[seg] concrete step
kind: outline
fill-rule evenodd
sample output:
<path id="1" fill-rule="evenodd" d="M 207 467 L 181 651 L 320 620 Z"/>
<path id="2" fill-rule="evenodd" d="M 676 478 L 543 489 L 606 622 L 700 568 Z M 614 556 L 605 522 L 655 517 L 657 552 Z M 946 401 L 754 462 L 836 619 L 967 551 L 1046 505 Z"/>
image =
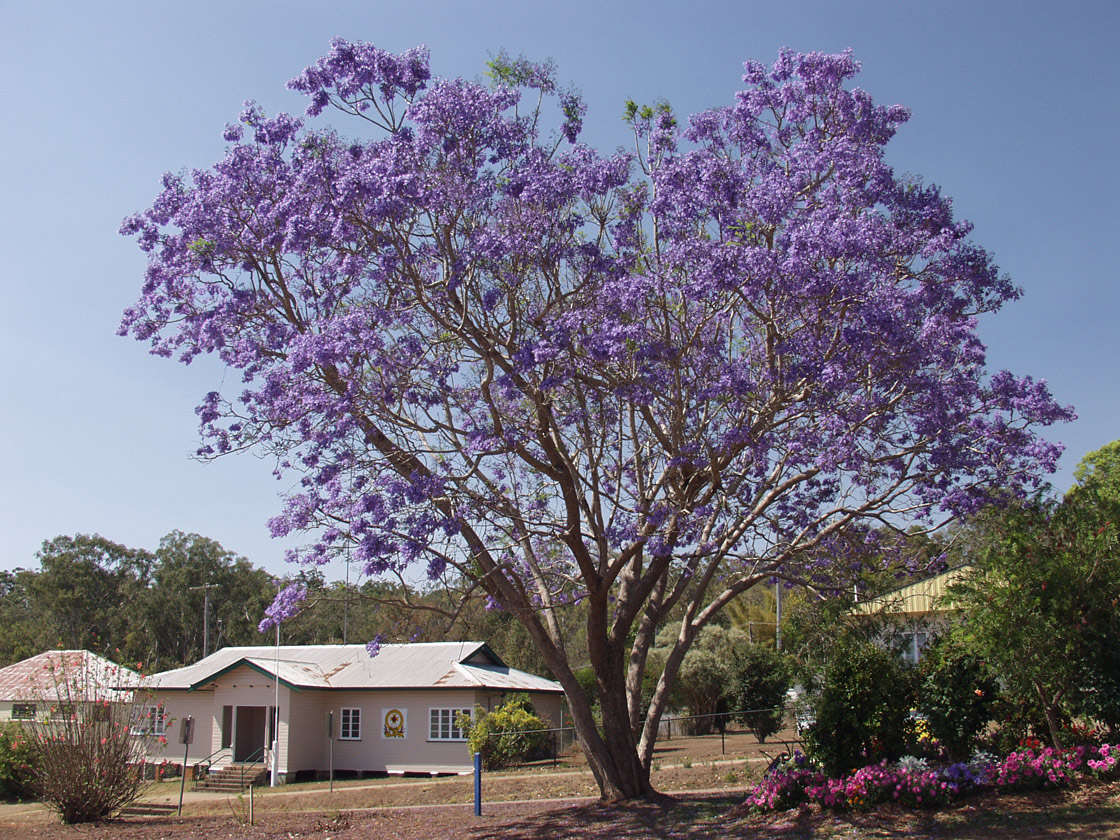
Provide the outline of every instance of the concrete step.
<path id="1" fill-rule="evenodd" d="M 268 773 L 268 769 L 262 764 L 235 764 L 211 771 L 206 778 L 195 783 L 194 790 L 239 793 L 250 785 L 257 785 Z"/>
<path id="2" fill-rule="evenodd" d="M 177 813 L 178 808 L 177 804 L 148 802 L 138 802 L 126 807 L 120 812 L 122 816 L 165 816 Z"/>

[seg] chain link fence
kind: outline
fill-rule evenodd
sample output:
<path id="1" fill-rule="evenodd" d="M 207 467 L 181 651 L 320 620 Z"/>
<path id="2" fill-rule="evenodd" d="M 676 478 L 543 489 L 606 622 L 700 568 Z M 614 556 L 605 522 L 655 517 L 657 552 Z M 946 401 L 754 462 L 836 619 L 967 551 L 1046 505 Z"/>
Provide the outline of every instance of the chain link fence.
<path id="1" fill-rule="evenodd" d="M 799 726 L 794 714 L 788 710 L 756 709 L 720 712 L 698 715 L 667 714 L 660 720 L 656 752 L 662 754 L 664 759 L 685 762 L 690 760 L 727 756 L 737 757 L 758 755 L 766 758 L 772 752 L 788 752 L 800 745 Z M 570 763 L 579 756 L 580 746 L 573 726 L 532 730 L 531 734 L 546 735 L 550 742 L 549 754 L 513 766 Z M 494 733 L 489 737 L 501 737 L 503 733 Z"/>

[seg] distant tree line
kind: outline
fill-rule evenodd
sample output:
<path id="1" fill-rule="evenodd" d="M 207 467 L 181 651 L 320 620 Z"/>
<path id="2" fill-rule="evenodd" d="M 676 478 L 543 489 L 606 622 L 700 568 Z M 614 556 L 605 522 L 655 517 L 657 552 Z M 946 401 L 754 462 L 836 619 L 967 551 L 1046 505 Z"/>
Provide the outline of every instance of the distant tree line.
<path id="1" fill-rule="evenodd" d="M 209 652 L 228 646 L 272 645 L 276 636 L 257 629 L 278 588 L 273 575 L 207 537 L 175 531 L 162 538 L 156 551 L 131 548 L 98 535 L 59 536 L 45 542 L 36 556 L 39 569 L 0 570 L 0 667 L 53 648 L 86 649 L 149 673 L 197 662 L 204 654 L 204 586 L 210 585 Z M 420 587 L 401 581 L 368 580 L 357 585 L 326 581 L 320 572 L 304 570 L 299 576 L 310 592 L 303 612 L 280 628 L 283 644 L 363 643 L 379 637 L 386 642 L 477 640 L 488 641 L 511 666 L 548 674 L 522 626 L 501 610 L 489 610 L 479 598 L 460 603 L 453 583 Z"/>

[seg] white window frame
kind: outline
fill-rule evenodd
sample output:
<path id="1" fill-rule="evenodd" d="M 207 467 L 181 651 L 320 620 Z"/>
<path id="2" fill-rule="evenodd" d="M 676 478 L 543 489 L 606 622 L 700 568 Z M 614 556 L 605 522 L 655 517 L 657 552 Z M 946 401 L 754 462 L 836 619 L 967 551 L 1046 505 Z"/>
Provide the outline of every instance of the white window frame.
<path id="1" fill-rule="evenodd" d="M 36 702 L 17 702 L 13 704 L 9 719 L 16 721 L 25 720 L 36 720 L 38 711 Z"/>
<path id="2" fill-rule="evenodd" d="M 429 712 L 429 741 L 462 742 L 467 741 L 467 733 L 458 726 L 457 721 L 459 715 L 465 714 L 469 716 L 473 716 L 472 708 L 438 707 L 430 707 Z"/>
<path id="3" fill-rule="evenodd" d="M 130 732 L 134 735 L 160 737 L 164 736 L 166 731 L 166 715 L 163 705 L 149 705 L 138 707 Z"/>
<path id="4" fill-rule="evenodd" d="M 922 658 L 924 650 L 930 640 L 930 634 L 926 631 L 916 630 L 918 631 L 905 631 L 900 634 L 903 641 L 901 652 L 902 660 L 912 666 L 916 666 Z"/>
<path id="5" fill-rule="evenodd" d="M 361 740 L 361 709 L 358 707 L 343 707 L 340 711 L 340 717 L 339 740 Z"/>

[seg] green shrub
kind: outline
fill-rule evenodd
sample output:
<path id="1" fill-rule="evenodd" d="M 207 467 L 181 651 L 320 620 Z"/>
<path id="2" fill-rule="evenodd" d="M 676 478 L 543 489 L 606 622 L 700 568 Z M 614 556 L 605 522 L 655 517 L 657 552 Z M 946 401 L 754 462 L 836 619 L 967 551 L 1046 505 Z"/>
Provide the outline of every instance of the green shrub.
<path id="1" fill-rule="evenodd" d="M 31 792 L 32 767 L 32 742 L 25 729 L 20 723 L 10 722 L 0 725 L 0 799 L 16 799 L 25 796 Z"/>
<path id="2" fill-rule="evenodd" d="M 948 637 L 939 637 L 925 651 L 919 667 L 918 708 L 926 717 L 932 737 L 937 740 L 952 761 L 963 761 L 967 759 L 991 719 L 998 686 L 983 662 L 960 643 Z"/>
<path id="3" fill-rule="evenodd" d="M 552 739 L 543 720 L 535 714 L 527 695 L 518 694 L 512 696 L 506 703 L 488 714 L 478 707 L 475 718 L 472 722 L 462 721 L 469 726 L 468 747 L 471 753 L 481 753 L 483 768 L 490 770 L 547 757 L 551 754 Z"/>
<path id="4" fill-rule="evenodd" d="M 597 679 L 594 670 L 590 665 L 574 670 L 574 675 L 590 707 L 593 716 L 598 719 L 600 712 Z"/>
<path id="5" fill-rule="evenodd" d="M 899 758 L 904 751 L 906 726 L 913 699 L 913 676 L 896 652 L 859 639 L 843 639 L 836 643 L 824 668 L 814 705 L 815 720 L 808 728 L 805 736 L 807 753 L 832 777 L 839 777 L 866 765 Z"/>
<path id="6" fill-rule="evenodd" d="M 738 712 L 750 712 L 738 716 L 741 721 L 756 737 L 762 744 L 769 736 L 781 730 L 785 703 L 792 677 L 787 659 L 771 647 L 754 644 L 748 644 L 735 648 L 732 656 L 730 684 L 727 688 L 729 705 Z"/>

